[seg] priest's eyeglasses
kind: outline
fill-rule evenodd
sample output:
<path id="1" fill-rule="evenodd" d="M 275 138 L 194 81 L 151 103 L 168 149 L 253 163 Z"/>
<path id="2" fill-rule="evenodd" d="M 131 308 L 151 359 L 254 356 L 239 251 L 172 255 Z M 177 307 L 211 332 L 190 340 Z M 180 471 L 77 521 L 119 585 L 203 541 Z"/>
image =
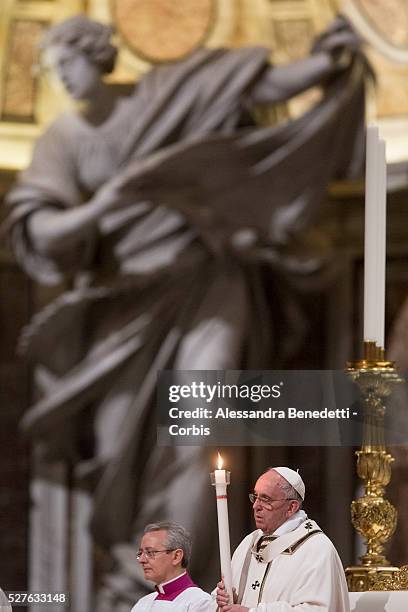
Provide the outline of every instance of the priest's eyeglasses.
<path id="1" fill-rule="evenodd" d="M 273 507 L 273 503 L 279 501 L 291 501 L 295 499 L 293 498 L 283 498 L 273 499 L 267 496 L 262 495 L 258 495 L 255 493 L 249 493 L 249 499 L 252 504 L 253 504 L 257 501 L 260 503 L 263 508 L 268 509 L 272 509 Z"/>
<path id="2" fill-rule="evenodd" d="M 155 559 L 157 554 L 162 553 L 166 553 L 166 554 L 175 550 L 177 549 L 173 549 L 155 550 L 149 549 L 145 550 L 141 549 L 137 551 L 136 560 L 140 560 L 143 555 L 148 559 L 151 560 L 151 559 Z"/>

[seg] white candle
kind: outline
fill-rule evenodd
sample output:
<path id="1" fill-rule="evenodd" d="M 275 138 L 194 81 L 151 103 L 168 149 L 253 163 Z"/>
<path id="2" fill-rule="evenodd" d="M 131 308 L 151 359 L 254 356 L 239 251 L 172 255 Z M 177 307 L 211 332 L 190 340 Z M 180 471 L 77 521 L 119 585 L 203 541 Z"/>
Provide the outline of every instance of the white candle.
<path id="1" fill-rule="evenodd" d="M 367 127 L 366 138 L 366 165 L 365 188 L 365 229 L 364 234 L 365 238 L 364 249 L 364 340 L 375 342 L 377 333 L 376 327 L 377 311 L 376 305 L 377 295 L 377 251 L 378 229 L 378 200 L 377 196 L 378 190 L 378 142 L 379 138 L 378 133 L 378 127 L 371 125 Z"/>
<path id="2" fill-rule="evenodd" d="M 378 144 L 378 217 L 377 240 L 377 295 L 376 336 L 377 346 L 384 348 L 385 309 L 385 291 L 386 269 L 386 149 L 384 140 L 380 140 Z"/>
<path id="3" fill-rule="evenodd" d="M 218 454 L 219 461 L 218 464 L 218 469 L 214 471 L 213 478 L 213 484 L 215 484 L 217 507 L 219 542 L 220 557 L 221 573 L 223 577 L 225 588 L 230 597 L 230 602 L 233 603 L 232 588 L 232 576 L 231 563 L 230 540 L 228 514 L 227 487 L 229 480 L 226 470 L 222 470 L 222 457 Z"/>

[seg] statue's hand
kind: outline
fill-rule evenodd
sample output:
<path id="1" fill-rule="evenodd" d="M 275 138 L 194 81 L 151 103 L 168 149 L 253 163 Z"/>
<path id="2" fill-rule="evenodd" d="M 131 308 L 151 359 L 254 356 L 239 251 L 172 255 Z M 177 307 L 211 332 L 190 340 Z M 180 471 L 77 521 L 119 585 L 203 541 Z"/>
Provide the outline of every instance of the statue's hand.
<path id="1" fill-rule="evenodd" d="M 118 206 L 118 203 L 120 203 L 120 196 L 119 192 L 118 181 L 116 177 L 107 182 L 95 192 L 88 204 L 91 204 L 94 208 L 102 213 L 106 212 Z"/>
<path id="2" fill-rule="evenodd" d="M 332 23 L 315 41 L 311 50 L 311 54 L 317 54 L 323 52 L 329 53 L 334 61 L 338 68 L 344 68 L 350 63 L 351 57 L 361 50 L 362 42 L 361 38 L 351 25 L 349 21 L 342 16 L 338 16 Z"/>

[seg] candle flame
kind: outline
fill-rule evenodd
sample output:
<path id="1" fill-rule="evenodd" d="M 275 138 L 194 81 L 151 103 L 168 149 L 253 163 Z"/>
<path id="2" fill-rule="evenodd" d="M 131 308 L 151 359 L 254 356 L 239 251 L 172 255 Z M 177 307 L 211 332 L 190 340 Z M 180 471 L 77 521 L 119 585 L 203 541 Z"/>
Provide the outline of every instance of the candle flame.
<path id="1" fill-rule="evenodd" d="M 223 460 L 219 452 L 218 453 L 218 462 L 217 466 L 220 471 L 222 469 L 223 461 Z"/>

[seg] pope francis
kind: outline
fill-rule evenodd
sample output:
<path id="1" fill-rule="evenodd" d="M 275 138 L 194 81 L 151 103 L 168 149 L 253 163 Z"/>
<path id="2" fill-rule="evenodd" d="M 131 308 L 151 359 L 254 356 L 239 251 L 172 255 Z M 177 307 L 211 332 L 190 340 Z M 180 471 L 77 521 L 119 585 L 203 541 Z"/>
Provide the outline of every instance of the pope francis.
<path id="1" fill-rule="evenodd" d="M 230 602 L 222 581 L 216 586 L 214 606 L 226 612 L 349 612 L 349 598 L 343 568 L 339 557 L 332 543 L 313 520 L 309 519 L 301 508 L 305 495 L 305 484 L 298 473 L 286 467 L 275 467 L 262 474 L 256 482 L 254 492 L 249 494 L 257 529 L 246 537 L 237 548 L 232 558 L 232 572 L 234 595 L 234 603 Z"/>

